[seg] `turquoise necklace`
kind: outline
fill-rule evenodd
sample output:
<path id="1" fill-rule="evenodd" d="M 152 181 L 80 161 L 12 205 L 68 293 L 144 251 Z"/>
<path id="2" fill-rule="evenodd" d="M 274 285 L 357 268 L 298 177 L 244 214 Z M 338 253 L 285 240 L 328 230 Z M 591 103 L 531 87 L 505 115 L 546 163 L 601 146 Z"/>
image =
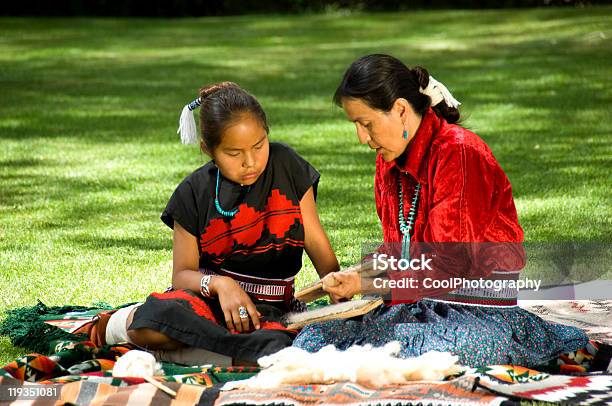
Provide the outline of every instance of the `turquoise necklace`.
<path id="1" fill-rule="evenodd" d="M 221 170 L 217 169 L 216 185 L 215 200 L 214 198 L 215 203 L 215 207 L 218 213 L 224 216 L 228 217 L 232 217 L 238 212 L 238 208 L 231 210 L 232 211 L 227 211 L 222 208 L 219 201 L 219 197 L 220 175 L 220 171 Z M 249 186 L 247 190 L 247 194 L 250 190 L 251 186 Z"/>
<path id="2" fill-rule="evenodd" d="M 398 180 L 399 186 L 399 227 L 403 236 L 402 241 L 402 258 L 410 260 L 410 242 L 411 232 L 413 228 L 421 185 L 417 183 L 408 216 L 408 222 L 406 223 L 404 216 L 403 191 L 403 186 L 401 180 L 401 174 Z"/>

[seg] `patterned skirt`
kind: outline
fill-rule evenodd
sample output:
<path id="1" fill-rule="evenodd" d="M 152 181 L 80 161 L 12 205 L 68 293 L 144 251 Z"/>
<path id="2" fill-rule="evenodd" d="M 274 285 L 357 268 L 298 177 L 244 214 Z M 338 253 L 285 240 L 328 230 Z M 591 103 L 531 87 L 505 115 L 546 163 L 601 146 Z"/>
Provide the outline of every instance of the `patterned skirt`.
<path id="1" fill-rule="evenodd" d="M 561 354 L 582 348 L 589 342 L 586 334 L 577 328 L 549 322 L 519 307 L 495 307 L 473 306 L 434 301 L 425 299 L 414 303 L 389 306 L 382 305 L 361 317 L 345 320 L 336 320 L 311 324 L 302 329 L 294 341 L 294 346 L 313 352 L 331 343 L 342 351 L 354 344 L 370 344 L 376 347 L 397 339 L 402 345 L 400 357 L 415 357 L 432 350 L 447 351 L 457 355 L 461 364 L 473 367 L 496 364 L 511 364 L 532 367 L 546 362 Z"/>

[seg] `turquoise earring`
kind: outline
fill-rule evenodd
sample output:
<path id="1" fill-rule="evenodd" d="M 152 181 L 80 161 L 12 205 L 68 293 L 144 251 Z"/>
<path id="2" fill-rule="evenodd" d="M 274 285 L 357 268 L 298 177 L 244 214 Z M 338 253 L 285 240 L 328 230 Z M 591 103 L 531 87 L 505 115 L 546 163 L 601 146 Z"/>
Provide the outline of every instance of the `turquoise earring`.
<path id="1" fill-rule="evenodd" d="M 403 132 L 403 138 L 406 139 L 408 138 L 408 133 L 405 129 Z"/>

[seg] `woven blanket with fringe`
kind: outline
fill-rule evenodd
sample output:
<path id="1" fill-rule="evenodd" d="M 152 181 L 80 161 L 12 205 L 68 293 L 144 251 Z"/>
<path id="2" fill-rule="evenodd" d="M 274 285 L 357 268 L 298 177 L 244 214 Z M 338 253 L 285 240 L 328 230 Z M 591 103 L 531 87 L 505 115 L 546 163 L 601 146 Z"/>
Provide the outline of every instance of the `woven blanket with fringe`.
<path id="1" fill-rule="evenodd" d="M 82 405 L 97 404 L 127 404 L 135 402 L 139 404 L 169 404 L 173 401 L 177 404 L 197 404 L 208 405 L 213 403 L 217 396 L 218 390 L 214 387 L 226 382 L 250 378 L 260 371 L 257 367 L 226 367 L 202 366 L 187 367 L 169 363 L 162 363 L 163 374 L 154 378 L 177 392 L 177 398 L 173 399 L 141 378 L 130 377 L 122 378 L 113 377 L 112 372 L 116 359 L 132 348 L 125 346 L 113 346 L 97 347 L 90 342 L 61 341 L 55 344 L 56 354 L 46 355 L 33 353 L 20 357 L 0 369 L 0 402 L 8 402 L 25 398 L 17 396 L 16 389 L 8 388 L 21 388 L 21 394 L 24 389 L 45 387 L 56 388 L 57 394 L 54 400 Z M 48 397 L 42 396 L 37 399 L 27 398 L 27 400 L 50 401 Z"/>
<path id="2" fill-rule="evenodd" d="M 166 383 L 180 395 L 179 403 L 194 404 L 215 404 L 223 405 L 238 402 L 249 404 L 299 404 L 305 402 L 316 404 L 427 404 L 455 404 L 500 405 L 504 400 L 518 399 L 565 401 L 569 399 L 582 401 L 602 399 L 612 401 L 612 375 L 600 374 L 585 374 L 583 370 L 593 367 L 600 359 L 609 362 L 609 354 L 606 359 L 601 358 L 597 343 L 591 342 L 583 353 L 565 354 L 569 358 L 561 365 L 573 365 L 580 375 L 556 375 L 517 366 L 495 365 L 469 370 L 463 375 L 444 382 L 416 382 L 392 388 L 372 389 L 351 383 L 340 383 L 333 385 L 294 385 L 272 390 L 246 390 L 218 391 L 225 383 L 250 378 L 261 370 L 255 367 L 185 367 L 162 362 L 163 375 L 155 378 Z M 64 341 L 56 343 L 56 353 L 50 355 L 30 354 L 19 358 L 0 369 L 0 400 L 12 400 L 18 397 L 7 397 L 9 387 L 27 387 L 34 383 L 40 386 L 58 386 L 60 401 L 79 404 L 105 403 L 126 404 L 137 398 L 139 404 L 164 404 L 173 400 L 140 378 L 115 378 L 111 373 L 115 360 L 130 348 L 122 346 L 95 347 L 91 342 Z"/>
<path id="3" fill-rule="evenodd" d="M 464 375 L 447 381 L 437 382 L 416 381 L 404 385 L 380 389 L 369 388 L 353 383 L 339 383 L 331 385 L 288 385 L 278 388 L 262 390 L 245 389 L 221 390 L 214 406 L 243 405 L 277 405 L 294 406 L 306 404 L 313 405 L 355 405 L 364 406 L 387 405 L 513 405 L 520 401 L 537 401 L 569 404 L 608 405 L 612 402 L 612 375 L 591 375 L 585 376 L 551 375 L 530 369 L 508 365 L 496 365 L 469 371 Z"/>
<path id="4" fill-rule="evenodd" d="M 142 405 L 210 405 L 223 406 L 232 404 L 253 405 L 330 405 L 415 405 L 419 404 L 438 405 L 513 405 L 522 400 L 569 404 L 608 405 L 612 402 L 612 375 L 569 376 L 565 375 L 550 375 L 511 366 L 494 366 L 495 372 L 474 372 L 448 381 L 438 382 L 427 382 L 419 381 L 400 386 L 378 389 L 367 388 L 353 383 L 340 383 L 329 385 L 290 385 L 268 390 L 249 390 L 237 389 L 224 391 L 219 384 L 209 388 L 199 385 L 171 382 L 164 384 L 178 393 L 175 400 L 148 383 L 134 383 L 128 386 L 118 386 L 92 380 L 85 380 L 67 383 L 59 386 L 56 397 L 40 396 L 26 399 L 35 404 L 46 404 L 57 401 L 61 404 L 94 405 L 110 404 L 121 405 L 135 404 Z M 23 404 L 24 397 L 9 396 L 11 388 L 19 387 L 10 378 L 0 377 L 0 400 L 5 404 Z M 37 384 L 26 383 L 20 387 L 27 388 Z"/>
<path id="5" fill-rule="evenodd" d="M 500 404 L 505 401 L 521 399 L 575 403 L 604 404 L 612 401 L 612 377 L 604 373 L 588 373 L 594 369 L 605 371 L 610 361 L 610 347 L 592 340 L 587 347 L 573 353 L 563 355 L 535 371 L 517 366 L 490 366 L 470 370 L 462 376 L 443 382 L 416 382 L 399 387 L 382 389 L 365 388 L 353 383 L 340 383 L 332 385 L 295 385 L 269 391 L 232 390 L 218 392 L 224 383 L 248 378 L 259 372 L 258 368 L 183 367 L 173 364 L 163 364 L 164 376 L 155 377 L 179 393 L 179 397 L 174 402 L 189 404 L 227 404 L 244 400 L 248 404 L 299 404 L 307 401 L 313 404 L 442 404 Z M 95 347 L 92 342 L 73 340 L 57 340 L 59 336 L 75 338 L 70 332 L 105 308 L 70 308 L 67 313 L 40 304 L 28 317 L 41 316 L 32 331 L 20 331 L 22 343 L 27 343 L 28 338 L 43 331 L 56 340 L 47 340 L 47 355 L 35 353 L 21 357 L 0 369 L 0 401 L 9 401 L 18 398 L 8 396 L 8 388 L 25 387 L 32 385 L 60 388 L 59 397 L 64 402 L 79 404 L 127 404 L 135 401 L 139 404 L 165 404 L 173 401 L 170 397 L 139 378 L 113 378 L 111 373 L 115 360 L 131 348 L 124 346 Z M 43 340 L 36 345 L 42 346 Z"/>

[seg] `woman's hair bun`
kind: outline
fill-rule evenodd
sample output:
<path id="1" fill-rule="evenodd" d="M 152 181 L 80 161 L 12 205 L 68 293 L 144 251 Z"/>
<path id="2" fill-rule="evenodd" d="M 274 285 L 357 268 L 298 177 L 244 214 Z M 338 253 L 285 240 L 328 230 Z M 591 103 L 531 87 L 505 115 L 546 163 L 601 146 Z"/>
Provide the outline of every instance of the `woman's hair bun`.
<path id="1" fill-rule="evenodd" d="M 424 68 L 420 66 L 415 66 L 410 70 L 411 72 L 414 76 L 417 83 L 419 84 L 420 88 L 425 89 L 429 84 L 429 75 L 428 71 Z"/>

